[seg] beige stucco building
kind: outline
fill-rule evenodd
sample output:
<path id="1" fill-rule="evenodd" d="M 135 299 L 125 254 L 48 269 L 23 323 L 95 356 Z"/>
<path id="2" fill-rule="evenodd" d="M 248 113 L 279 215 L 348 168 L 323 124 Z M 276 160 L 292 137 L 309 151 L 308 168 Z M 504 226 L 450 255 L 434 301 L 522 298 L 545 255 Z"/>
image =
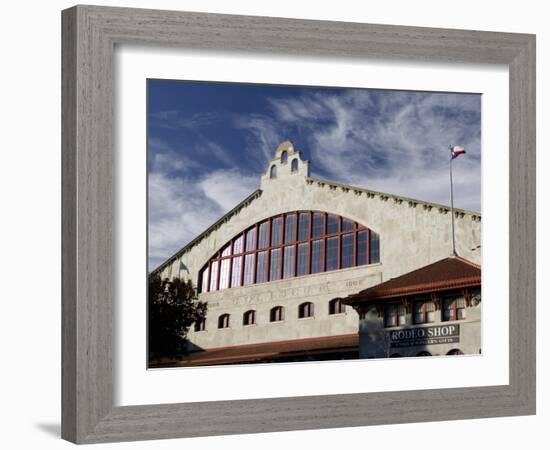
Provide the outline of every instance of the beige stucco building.
<path id="1" fill-rule="evenodd" d="M 199 298 L 208 303 L 207 320 L 190 330 L 188 336 L 194 350 L 208 350 L 195 355 L 202 355 L 204 364 L 255 361 L 334 358 L 356 356 L 359 318 L 355 310 L 342 304 L 340 299 L 449 256 L 451 252 L 451 210 L 447 206 L 337 183 L 310 177 L 309 164 L 290 142 L 284 142 L 277 149 L 261 178 L 260 189 L 254 192 L 155 270 L 164 278 L 179 277 L 192 280 L 199 292 Z M 471 262 L 480 264 L 481 218 L 479 213 L 455 209 L 457 253 Z M 232 356 L 226 351 L 233 347 Z M 214 355 L 210 360 L 203 355 Z"/>

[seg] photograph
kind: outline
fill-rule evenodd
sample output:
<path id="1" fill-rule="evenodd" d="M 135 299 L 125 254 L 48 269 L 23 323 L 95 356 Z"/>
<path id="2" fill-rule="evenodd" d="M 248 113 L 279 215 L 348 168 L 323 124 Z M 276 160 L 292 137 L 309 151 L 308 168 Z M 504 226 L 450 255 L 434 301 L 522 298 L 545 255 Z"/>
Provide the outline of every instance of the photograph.
<path id="1" fill-rule="evenodd" d="M 299 86 L 158 79 L 147 79 L 147 106 L 148 368 L 153 368 L 431 356 L 481 355 L 481 94 L 475 93 L 426 92 L 348 87 Z"/>

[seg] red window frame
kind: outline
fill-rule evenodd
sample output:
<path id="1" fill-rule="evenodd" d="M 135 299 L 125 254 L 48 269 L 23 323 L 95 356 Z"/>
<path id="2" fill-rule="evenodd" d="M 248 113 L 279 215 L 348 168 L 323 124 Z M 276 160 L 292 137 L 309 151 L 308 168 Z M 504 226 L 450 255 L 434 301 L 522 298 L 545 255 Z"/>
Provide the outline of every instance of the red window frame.
<path id="1" fill-rule="evenodd" d="M 348 268 L 371 264 L 370 250 L 371 230 L 356 222 L 341 216 L 320 211 L 300 210 L 281 214 L 263 220 L 247 228 L 221 247 L 201 270 L 199 274 L 199 292 L 208 292 L 255 284 L 292 278 L 297 276 L 297 269 L 298 247 L 306 244 L 307 252 L 306 272 L 298 276 L 305 276 L 329 271 L 342 269 L 342 242 L 345 236 L 350 236 L 353 242 L 353 250 L 352 263 Z M 337 258 L 336 267 L 327 271 L 327 243 L 330 238 L 335 238 L 337 245 Z M 321 271 L 312 272 L 312 253 L 313 241 L 322 240 L 321 265 Z M 284 247 L 293 247 L 294 257 L 291 274 L 284 278 Z M 280 248 L 281 260 L 279 272 L 272 277 L 270 272 L 271 252 Z M 259 252 L 267 252 L 266 275 L 260 282 L 257 272 L 257 261 Z M 358 234 L 367 231 L 365 246 L 366 262 L 358 262 Z M 308 216 L 309 229 L 307 233 L 307 238 L 299 239 L 299 231 L 300 217 Z M 259 228 L 262 223 L 267 223 L 267 246 L 259 249 Z M 228 281 L 220 284 L 220 278 L 222 262 L 230 259 L 229 266 Z M 318 217 L 323 216 L 322 225 L 323 231 L 321 235 L 313 236 L 313 227 L 314 217 Z M 250 283 L 245 284 L 246 257 L 252 257 L 252 278 Z M 273 221 L 279 222 L 279 243 L 275 244 L 271 242 Z M 293 218 L 293 239 L 287 243 L 287 221 L 289 217 Z M 233 276 L 233 259 L 242 257 L 240 267 L 235 267 L 241 272 L 237 275 Z M 246 235 L 254 229 L 253 247 L 247 249 Z M 328 228 L 329 218 L 333 225 L 337 225 L 337 229 L 329 233 Z M 236 247 L 235 242 L 242 238 L 242 245 Z M 236 286 L 232 286 L 234 279 L 239 281 Z M 218 269 L 212 274 L 212 267 Z M 344 230 L 343 223 L 349 227 Z"/>
<path id="2" fill-rule="evenodd" d="M 413 307 L 412 311 L 413 317 L 413 322 L 414 324 L 418 324 L 433 323 L 434 321 L 435 320 L 429 321 L 428 322 L 428 317 L 427 304 L 432 302 L 430 301 L 432 300 L 421 300 L 413 302 Z M 422 307 L 421 311 L 422 317 L 422 321 L 418 321 L 417 318 L 416 305 L 421 303 Z"/>
<path id="3" fill-rule="evenodd" d="M 459 309 L 464 309 L 462 308 L 458 308 L 457 303 L 458 305 L 458 299 L 455 298 L 451 299 L 445 299 L 444 297 L 443 301 L 442 318 L 441 316 L 442 321 L 451 321 L 464 320 L 467 318 L 465 317 L 460 318 L 459 319 L 458 314 Z M 445 313 L 447 309 L 447 305 L 450 303 L 451 304 L 451 308 L 450 309 L 453 313 L 453 317 L 451 318 L 445 318 Z"/>

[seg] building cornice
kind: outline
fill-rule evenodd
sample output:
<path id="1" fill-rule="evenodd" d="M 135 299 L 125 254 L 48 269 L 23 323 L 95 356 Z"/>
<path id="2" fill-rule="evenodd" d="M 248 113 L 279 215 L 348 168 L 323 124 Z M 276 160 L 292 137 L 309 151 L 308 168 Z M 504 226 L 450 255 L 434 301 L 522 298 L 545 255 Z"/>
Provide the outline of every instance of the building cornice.
<path id="1" fill-rule="evenodd" d="M 350 192 L 356 195 L 361 195 L 365 194 L 368 198 L 373 198 L 378 197 L 383 201 L 387 201 L 391 198 L 397 204 L 404 204 L 409 207 L 415 207 L 420 205 L 425 209 L 430 209 L 435 208 L 441 213 L 447 214 L 451 210 L 450 206 L 402 196 L 381 192 L 359 187 L 313 177 L 306 177 L 306 183 L 310 185 L 316 184 L 320 187 L 327 187 L 333 190 L 339 189 L 345 192 Z M 455 207 L 454 212 L 457 217 L 468 215 L 472 216 L 472 220 L 480 220 L 482 213 L 472 210 L 460 209 Z"/>

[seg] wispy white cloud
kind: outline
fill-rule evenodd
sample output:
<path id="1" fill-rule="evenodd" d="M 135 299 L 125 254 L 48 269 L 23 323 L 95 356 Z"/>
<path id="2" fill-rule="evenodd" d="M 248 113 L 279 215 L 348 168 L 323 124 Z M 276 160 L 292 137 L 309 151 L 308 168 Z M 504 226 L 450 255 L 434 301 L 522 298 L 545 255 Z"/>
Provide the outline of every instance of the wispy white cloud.
<path id="1" fill-rule="evenodd" d="M 250 174 L 246 175 L 236 170 L 218 170 L 208 174 L 201 179 L 198 185 L 204 195 L 213 202 L 218 205 L 220 211 L 226 212 L 235 206 L 259 187 L 259 176 Z"/>
<path id="2" fill-rule="evenodd" d="M 304 128 L 313 163 L 313 169 L 332 179 L 377 190 L 438 202 L 448 203 L 448 170 L 449 156 L 447 148 L 449 144 L 466 146 L 468 154 L 454 163 L 456 193 L 455 198 L 457 206 L 480 210 L 480 170 L 479 97 L 471 95 L 423 94 L 395 92 L 390 95 L 380 95 L 378 91 L 349 90 L 343 94 L 330 92 L 309 94 L 286 100 L 277 99 L 271 105 L 278 120 L 289 123 L 298 123 Z"/>
<path id="3" fill-rule="evenodd" d="M 252 114 L 248 115 L 234 115 L 233 120 L 234 127 L 241 130 L 246 134 L 245 139 L 247 144 L 247 148 L 242 150 L 258 161 L 264 164 L 272 158 L 275 150 L 279 144 L 287 138 L 282 135 L 280 124 L 272 117 L 260 114 Z"/>
<path id="4" fill-rule="evenodd" d="M 200 168 L 200 163 L 195 159 L 189 156 L 188 153 L 179 148 L 175 148 L 163 139 L 152 137 L 148 137 L 149 167 L 149 171 L 155 173 L 157 172 L 170 173 L 194 171 Z"/>
<path id="5" fill-rule="evenodd" d="M 148 184 L 149 196 L 149 222 L 148 229 L 149 251 L 149 268 L 153 269 L 168 257 L 173 254 L 258 188 L 259 178 L 246 175 L 235 170 L 227 171 L 220 170 L 212 172 L 206 172 L 198 177 L 184 175 L 173 177 L 162 171 L 156 171 L 149 174 Z"/>

